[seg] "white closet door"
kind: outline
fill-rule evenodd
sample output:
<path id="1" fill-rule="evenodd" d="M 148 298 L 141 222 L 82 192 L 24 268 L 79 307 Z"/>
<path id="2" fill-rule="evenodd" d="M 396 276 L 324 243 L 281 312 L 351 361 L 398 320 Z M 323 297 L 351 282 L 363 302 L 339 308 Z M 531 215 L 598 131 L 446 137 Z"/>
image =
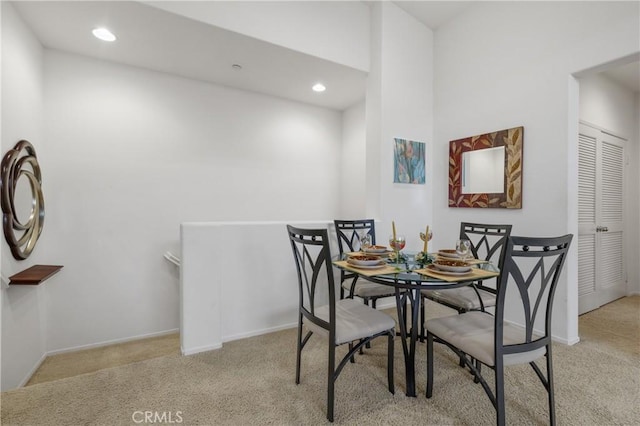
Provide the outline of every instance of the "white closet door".
<path id="1" fill-rule="evenodd" d="M 623 257 L 623 202 L 624 180 L 624 140 L 616 137 L 584 124 L 580 124 L 579 145 L 579 233 L 578 237 L 579 265 L 579 314 L 587 312 L 625 295 L 626 291 Z"/>

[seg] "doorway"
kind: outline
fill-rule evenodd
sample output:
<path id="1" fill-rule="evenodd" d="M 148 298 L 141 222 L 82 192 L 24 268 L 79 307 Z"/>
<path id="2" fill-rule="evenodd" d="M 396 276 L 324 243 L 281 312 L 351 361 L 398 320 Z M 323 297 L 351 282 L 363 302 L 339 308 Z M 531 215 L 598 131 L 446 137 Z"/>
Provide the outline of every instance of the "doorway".
<path id="1" fill-rule="evenodd" d="M 626 280 L 624 256 L 624 157 L 624 144 L 626 140 L 582 121 L 579 127 L 579 211 L 578 258 L 579 314 L 585 313 L 626 295 Z"/>

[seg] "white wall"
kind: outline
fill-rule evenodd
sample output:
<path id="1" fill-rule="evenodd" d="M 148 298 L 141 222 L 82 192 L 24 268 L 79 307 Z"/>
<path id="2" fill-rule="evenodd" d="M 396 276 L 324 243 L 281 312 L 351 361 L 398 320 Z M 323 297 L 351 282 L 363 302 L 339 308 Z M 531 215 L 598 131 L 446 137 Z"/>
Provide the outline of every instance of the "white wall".
<path id="1" fill-rule="evenodd" d="M 4 23 L 17 17 L 11 9 L 3 21 L 3 86 L 13 89 L 3 93 L 3 123 L 16 123 L 2 130 L 4 152 L 9 129 L 17 130 L 15 138 L 40 139 L 35 134 L 44 134 L 49 145 L 36 144 L 44 173 L 46 220 L 43 235 L 29 262 L 66 265 L 62 272 L 39 287 L 12 288 L 2 293 L 3 317 L 2 339 L 6 344 L 2 359 L 3 389 L 14 387 L 25 381 L 44 355 L 174 331 L 178 326 L 178 273 L 161 255 L 168 249 L 179 254 L 179 223 L 189 221 L 212 220 L 278 220 L 332 218 L 338 216 L 342 118 L 339 112 L 261 95 L 46 50 L 43 96 L 43 50 L 23 24 L 16 31 Z M 333 4 L 330 14 L 343 14 L 334 24 L 342 28 L 330 37 L 318 37 L 319 25 L 307 39 L 295 31 L 287 36 L 300 50 L 342 51 L 332 58 L 366 70 L 368 60 L 368 38 L 368 7 L 356 2 L 349 5 Z M 347 114 L 349 139 L 356 143 L 363 113 L 356 108 Z M 316 11 L 320 4 L 310 5 L 311 9 L 298 10 L 296 5 L 287 17 L 277 13 L 269 19 L 281 22 L 266 33 L 288 28 L 278 19 Z M 1 272 L 7 277 L 31 264 L 18 268 L 5 254 Z M 240 14 L 228 20 L 244 22 Z M 37 102 L 33 102 L 32 92 L 38 92 Z M 308 14 L 309 23 L 318 18 Z"/>
<path id="2" fill-rule="evenodd" d="M 365 100 L 343 111 L 341 163 L 340 190 L 340 219 L 357 219 L 366 217 L 366 157 L 367 153 L 366 144 L 366 113 Z"/>
<path id="3" fill-rule="evenodd" d="M 639 246 L 640 238 L 640 205 L 638 189 L 640 185 L 640 175 L 638 171 L 640 164 L 640 153 L 638 135 L 640 127 L 640 112 L 638 108 L 638 101 L 640 94 L 625 88 L 600 73 L 579 79 L 580 89 L 580 119 L 600 127 L 626 139 L 625 148 L 626 163 L 625 168 L 626 189 L 624 197 L 625 209 L 625 263 L 627 274 L 627 288 L 629 293 L 640 293 L 640 250 Z"/>
<path id="4" fill-rule="evenodd" d="M 48 50 L 45 54 L 45 131 L 51 148 L 47 176 L 50 183 L 47 211 L 49 233 L 41 248 L 53 263 L 65 264 L 65 280 L 49 292 L 49 351 L 55 351 L 170 331 L 178 328 L 179 291 L 174 268 L 161 257 L 166 250 L 179 251 L 179 226 L 181 222 L 217 220 L 263 220 L 332 217 L 337 214 L 341 121 L 341 113 L 261 95 Z"/>
<path id="5" fill-rule="evenodd" d="M 370 26 L 369 7 L 362 1 L 288 1 L 284 2 L 262 1 L 210 1 L 206 2 L 154 1 L 143 1 L 149 5 L 275 44 L 365 71 L 369 71 L 369 44 Z"/>
<path id="6" fill-rule="evenodd" d="M 432 208 L 432 191 L 433 187 L 431 149 L 433 134 L 433 32 L 424 25 L 390 2 L 381 2 L 373 4 L 372 19 L 372 62 L 367 91 L 367 167 L 373 170 L 367 170 L 367 215 L 382 219 L 382 224 L 377 229 L 378 237 L 383 240 L 391 233 L 391 220 L 395 221 L 398 233 L 404 234 L 407 240 L 406 250 L 418 250 L 423 246 L 418 233 L 429 224 L 433 227 Z M 393 184 L 393 160 L 394 138 L 426 142 L 426 184 Z"/>
<path id="7" fill-rule="evenodd" d="M 286 228 L 287 223 L 302 228 L 328 228 L 332 255 L 338 253 L 332 220 L 313 222 L 290 221 L 284 222 L 229 222 L 183 223 L 181 227 L 181 239 L 183 258 L 181 269 L 181 331 L 181 351 L 186 355 L 218 348 L 225 342 L 296 326 L 299 297 L 296 269 Z M 334 278 L 339 279 L 339 272 L 334 269 Z M 225 240 L 228 244 L 218 244 Z M 321 289 L 319 294 L 327 294 Z"/>
<path id="8" fill-rule="evenodd" d="M 2 2 L 2 75 L 1 84 L 2 90 L 1 145 L 3 154 L 22 139 L 28 140 L 34 145 L 43 173 L 43 188 L 46 203 L 50 196 L 48 181 L 49 166 L 42 123 L 43 97 L 42 47 L 28 27 L 21 20 L 10 3 Z M 59 285 L 59 277 L 55 277 L 38 286 L 11 286 L 7 288 L 3 283 L 0 291 L 2 320 L 1 389 L 6 390 L 23 384 L 41 361 L 46 351 L 45 342 L 45 330 L 46 320 L 45 303 L 48 287 Z M 6 242 L 2 237 L 2 277 L 8 277 L 35 264 L 50 263 L 43 255 L 38 245 L 27 260 L 15 261 Z M 49 236 L 46 219 L 41 241 Z"/>
<path id="9" fill-rule="evenodd" d="M 571 74 L 639 51 L 638 2 L 483 2 L 474 4 L 463 14 L 438 29 L 435 38 L 435 85 L 434 192 L 434 222 L 439 224 L 433 239 L 435 246 L 452 243 L 462 221 L 514 224 L 514 235 L 558 235 L 577 232 L 577 189 L 577 93 L 572 93 Z M 518 210 L 447 208 L 448 154 L 449 140 L 524 125 L 523 208 Z M 577 248 L 574 244 L 556 296 L 553 334 L 562 341 L 577 342 Z"/>

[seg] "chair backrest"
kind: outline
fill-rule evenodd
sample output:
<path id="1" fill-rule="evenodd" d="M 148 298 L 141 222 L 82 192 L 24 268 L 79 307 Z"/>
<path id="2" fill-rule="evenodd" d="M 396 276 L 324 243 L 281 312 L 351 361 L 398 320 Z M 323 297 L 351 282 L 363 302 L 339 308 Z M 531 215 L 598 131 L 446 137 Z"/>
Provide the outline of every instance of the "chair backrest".
<path id="1" fill-rule="evenodd" d="M 335 323 L 335 289 L 328 234 L 327 229 L 303 229 L 287 225 L 287 229 L 296 266 L 299 288 L 299 305 L 300 313 L 311 322 L 334 333 L 331 337 L 335 339 L 335 331 L 331 325 Z M 316 310 L 322 306 L 325 311 L 325 319 L 327 304 L 329 308 L 329 322 L 318 317 Z"/>
<path id="2" fill-rule="evenodd" d="M 501 270 L 504 260 L 506 243 L 511 233 L 512 225 L 480 224 L 474 223 L 462 222 L 460 226 L 460 239 L 466 239 L 470 240 L 472 253 L 475 258 L 491 261 Z"/>
<path id="3" fill-rule="evenodd" d="M 368 234 L 371 236 L 371 243 L 375 245 L 376 243 L 375 230 L 375 224 L 373 219 L 363 219 L 359 220 L 334 220 L 334 223 L 336 230 L 340 255 L 347 251 L 356 251 L 360 250 L 360 240 L 363 235 Z"/>
<path id="4" fill-rule="evenodd" d="M 496 354 L 502 353 L 506 354 L 531 351 L 551 343 L 551 320 L 553 300 L 558 282 L 573 235 L 569 234 L 559 237 L 537 238 L 513 236 L 508 239 L 503 267 L 500 275 L 495 312 Z M 509 318 L 513 320 L 515 315 L 520 315 L 514 320 L 524 326 L 524 340 L 522 344 L 502 347 L 504 311 L 509 311 Z M 509 298 L 509 305 L 505 307 L 507 291 L 516 290 L 517 295 Z M 534 326 L 538 335 L 534 337 Z M 521 305 L 513 300 L 518 299 Z"/>

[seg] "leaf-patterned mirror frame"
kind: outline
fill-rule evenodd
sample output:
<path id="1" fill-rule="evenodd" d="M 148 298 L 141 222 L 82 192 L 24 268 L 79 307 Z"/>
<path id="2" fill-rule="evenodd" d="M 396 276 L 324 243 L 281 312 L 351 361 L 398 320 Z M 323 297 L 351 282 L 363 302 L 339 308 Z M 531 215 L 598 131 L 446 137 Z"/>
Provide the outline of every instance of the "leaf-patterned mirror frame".
<path id="1" fill-rule="evenodd" d="M 449 147 L 449 198 L 448 203 L 449 207 L 480 208 L 499 208 L 522 209 L 522 166 L 524 129 L 522 126 L 451 141 Z M 464 152 L 491 148 L 505 146 L 504 193 L 485 193 L 463 194 L 461 185 L 462 173 L 462 156 Z"/>

